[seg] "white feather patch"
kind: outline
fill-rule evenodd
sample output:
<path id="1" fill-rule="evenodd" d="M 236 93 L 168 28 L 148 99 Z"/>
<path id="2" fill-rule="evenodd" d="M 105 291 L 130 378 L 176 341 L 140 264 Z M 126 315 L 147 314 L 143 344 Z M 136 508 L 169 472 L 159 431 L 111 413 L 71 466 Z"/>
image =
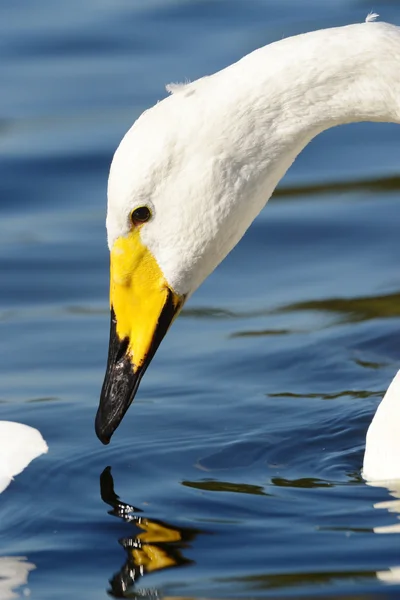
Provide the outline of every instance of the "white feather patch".
<path id="1" fill-rule="evenodd" d="M 166 91 L 171 94 L 174 94 L 183 90 L 190 82 L 191 81 L 186 81 L 183 83 L 173 83 L 175 82 L 170 83 L 165 86 Z"/>
<path id="2" fill-rule="evenodd" d="M 372 12 L 370 12 L 367 16 L 365 20 L 365 22 L 372 22 L 376 21 L 379 17 L 379 14 Z"/>
<path id="3" fill-rule="evenodd" d="M 14 422 L 4 421 L 0 421 L 0 493 L 5 490 L 14 477 L 22 472 L 29 464 L 33 460 L 42 454 L 48 452 L 48 447 L 42 436 L 38 430 L 26 425 Z"/>

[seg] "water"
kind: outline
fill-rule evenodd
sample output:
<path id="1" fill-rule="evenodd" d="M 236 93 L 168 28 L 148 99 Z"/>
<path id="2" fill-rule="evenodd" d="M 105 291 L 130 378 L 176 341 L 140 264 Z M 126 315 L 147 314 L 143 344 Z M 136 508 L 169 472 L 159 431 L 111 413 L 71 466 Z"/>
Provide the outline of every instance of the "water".
<path id="1" fill-rule="evenodd" d="M 313 0 L 275 2 L 264 0 L 98 0 L 22 3 L 4 0 L 0 4 L 0 171 L 1 175 L 0 218 L 0 418 L 22 421 L 41 429 L 51 452 L 33 463 L 0 498 L 0 599 L 10 598 L 7 576 L 16 571 L 15 590 L 18 595 L 30 593 L 32 600 L 121 597 L 241 598 L 305 596 L 359 598 L 398 597 L 395 566 L 400 564 L 399 535 L 378 535 L 373 529 L 397 523 L 397 515 L 373 506 L 392 499 L 387 489 L 367 487 L 360 478 L 365 433 L 379 399 L 399 366 L 400 328 L 398 126 L 365 124 L 331 130 L 314 141 L 293 166 L 276 194 L 237 248 L 196 293 L 164 341 L 142 383 L 140 392 L 109 447 L 103 447 L 95 437 L 93 423 L 105 366 L 108 338 L 108 261 L 104 225 L 107 170 L 115 146 L 136 115 L 165 95 L 164 83 L 193 79 L 222 67 L 263 43 L 303 31 L 363 20 L 372 6 L 366 1 L 348 0 L 326 3 Z M 400 5 L 383 1 L 374 6 L 386 20 L 400 24 Z"/>

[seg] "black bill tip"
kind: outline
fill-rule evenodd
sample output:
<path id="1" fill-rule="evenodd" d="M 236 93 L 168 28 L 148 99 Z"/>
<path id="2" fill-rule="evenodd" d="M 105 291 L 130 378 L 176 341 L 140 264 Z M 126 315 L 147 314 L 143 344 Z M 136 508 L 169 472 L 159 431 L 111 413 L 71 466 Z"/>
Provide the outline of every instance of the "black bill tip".
<path id="1" fill-rule="evenodd" d="M 141 378 L 142 373 L 134 373 L 132 363 L 128 355 L 124 355 L 108 369 L 101 393 L 100 402 L 97 413 L 95 423 L 95 430 L 98 437 L 103 444 L 107 445 L 133 400 L 135 394 Z"/>
<path id="2" fill-rule="evenodd" d="M 106 445 L 110 442 L 111 438 L 132 402 L 144 371 L 143 368 L 134 372 L 134 366 L 128 353 L 127 355 L 128 342 L 127 338 L 119 342 L 116 332 L 115 321 L 115 317 L 112 310 L 111 319 L 110 344 L 109 356 L 106 373 L 101 393 L 100 400 L 95 422 L 95 429 L 97 436 L 102 443 Z"/>
<path id="3" fill-rule="evenodd" d="M 96 435 L 103 444 L 108 445 L 115 430 L 118 426 L 133 399 L 136 390 L 140 380 L 138 374 L 134 372 L 134 368 L 128 352 L 129 338 L 119 340 L 116 329 L 117 322 L 114 310 L 111 309 L 109 351 L 106 372 L 101 392 L 99 405 L 95 421 L 95 427 Z"/>
<path id="4" fill-rule="evenodd" d="M 100 398 L 100 402 L 95 421 L 95 429 L 97 436 L 102 443 L 107 445 L 131 404 L 136 393 L 141 380 L 159 345 L 166 333 L 174 317 L 182 306 L 184 299 L 179 302 L 174 301 L 173 294 L 169 291 L 164 306 L 158 319 L 155 323 L 154 333 L 149 352 L 140 366 L 135 366 L 129 350 L 129 338 L 120 340 L 117 333 L 117 322 L 115 313 L 113 308 L 111 309 L 110 340 L 107 367 Z"/>

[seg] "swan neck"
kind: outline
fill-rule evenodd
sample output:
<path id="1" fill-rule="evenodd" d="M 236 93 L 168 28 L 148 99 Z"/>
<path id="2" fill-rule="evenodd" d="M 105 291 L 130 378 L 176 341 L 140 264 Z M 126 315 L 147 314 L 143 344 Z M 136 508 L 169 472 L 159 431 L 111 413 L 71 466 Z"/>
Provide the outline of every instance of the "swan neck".
<path id="1" fill-rule="evenodd" d="M 299 36 L 297 50 L 285 66 L 281 79 L 287 82 L 286 89 L 280 89 L 282 112 L 285 121 L 285 113 L 306 143 L 320 132 L 338 125 L 363 121 L 380 122 L 400 122 L 400 29 L 384 23 L 366 23 L 359 26 L 350 26 L 326 31 L 326 43 L 321 43 L 319 31 L 315 36 Z"/>

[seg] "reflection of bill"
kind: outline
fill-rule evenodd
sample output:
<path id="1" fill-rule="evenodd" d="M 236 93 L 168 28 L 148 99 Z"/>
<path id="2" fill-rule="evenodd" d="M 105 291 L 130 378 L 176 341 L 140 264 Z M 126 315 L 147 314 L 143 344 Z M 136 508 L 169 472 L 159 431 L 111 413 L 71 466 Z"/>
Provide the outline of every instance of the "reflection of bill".
<path id="1" fill-rule="evenodd" d="M 9 600 L 20 597 L 16 590 L 22 586 L 27 585 L 29 572 L 36 568 L 33 563 L 29 563 L 25 557 L 0 557 L 0 600 Z M 24 587 L 23 592 L 25 596 L 29 595 L 29 589 Z"/>
<path id="2" fill-rule="evenodd" d="M 189 544 L 199 532 L 195 529 L 172 526 L 162 521 L 148 519 L 141 515 L 142 511 L 121 501 L 114 490 L 114 485 L 110 467 L 107 467 L 100 476 L 100 483 L 101 497 L 104 502 L 110 505 L 113 509 L 108 513 L 135 525 L 139 530 L 135 536 L 120 539 L 119 542 L 127 552 L 127 560 L 119 572 L 110 579 L 111 589 L 109 593 L 115 597 L 124 597 L 129 588 L 133 587 L 141 577 L 148 573 L 170 568 L 179 567 L 194 563 L 182 555 L 182 551 L 190 547 Z M 140 589 L 140 597 L 155 596 L 155 590 L 146 590 Z"/>

